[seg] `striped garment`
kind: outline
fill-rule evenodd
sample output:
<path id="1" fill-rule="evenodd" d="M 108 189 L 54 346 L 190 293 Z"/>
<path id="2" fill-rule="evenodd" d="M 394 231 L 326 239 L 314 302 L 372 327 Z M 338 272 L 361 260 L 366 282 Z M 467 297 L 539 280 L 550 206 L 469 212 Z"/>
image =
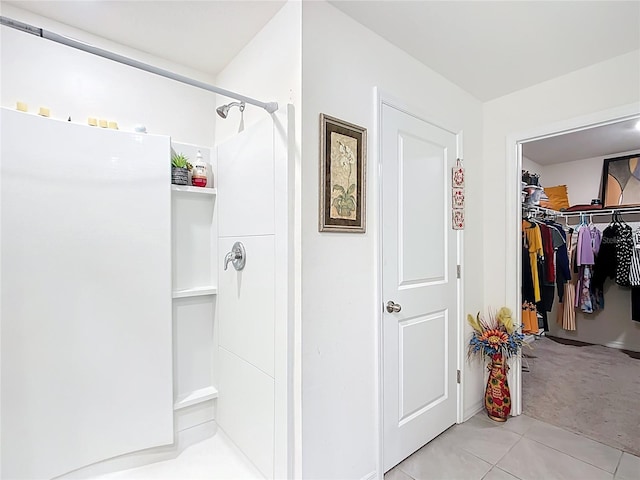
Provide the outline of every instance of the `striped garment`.
<path id="1" fill-rule="evenodd" d="M 629 278 L 630 285 L 635 287 L 640 286 L 640 227 L 638 227 L 633 234 L 633 249 L 631 255 Z"/>

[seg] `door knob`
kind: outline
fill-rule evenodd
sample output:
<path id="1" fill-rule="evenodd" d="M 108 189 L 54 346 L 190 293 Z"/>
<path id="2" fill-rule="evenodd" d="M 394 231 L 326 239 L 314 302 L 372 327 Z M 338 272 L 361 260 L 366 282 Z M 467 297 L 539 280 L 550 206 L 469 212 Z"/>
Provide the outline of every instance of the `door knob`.
<path id="1" fill-rule="evenodd" d="M 392 301 L 388 301 L 386 305 L 386 309 L 388 313 L 397 313 L 401 311 L 401 305 L 396 303 Z"/>

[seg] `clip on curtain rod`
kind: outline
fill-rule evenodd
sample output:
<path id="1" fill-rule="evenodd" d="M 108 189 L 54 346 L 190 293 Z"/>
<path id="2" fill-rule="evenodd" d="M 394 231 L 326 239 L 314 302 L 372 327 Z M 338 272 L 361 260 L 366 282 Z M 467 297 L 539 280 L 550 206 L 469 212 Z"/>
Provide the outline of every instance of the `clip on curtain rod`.
<path id="1" fill-rule="evenodd" d="M 173 80 L 241 101 L 250 104 L 263 108 L 270 114 L 278 110 L 278 106 L 277 102 L 261 102 L 252 98 L 241 95 L 179 74 L 153 66 L 113 52 L 48 31 L 4 16 L 0 16 L 0 24 L 28 33 L 80 50 L 129 66 Z"/>

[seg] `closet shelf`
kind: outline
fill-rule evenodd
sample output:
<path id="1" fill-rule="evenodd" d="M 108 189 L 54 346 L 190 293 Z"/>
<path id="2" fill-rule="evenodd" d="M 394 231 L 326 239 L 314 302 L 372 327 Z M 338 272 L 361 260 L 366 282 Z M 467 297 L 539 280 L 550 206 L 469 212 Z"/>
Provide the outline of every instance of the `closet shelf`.
<path id="1" fill-rule="evenodd" d="M 547 215 L 565 218 L 579 217 L 580 215 L 593 216 L 597 216 L 604 215 L 609 216 L 616 212 L 622 215 L 627 214 L 636 214 L 640 213 L 640 207 L 626 207 L 590 210 L 565 212 L 561 211 L 557 211 L 538 206 L 523 205 L 523 211 L 546 214 Z"/>
<path id="2" fill-rule="evenodd" d="M 217 189 L 214 188 L 198 187 L 178 185 L 171 184 L 171 190 L 175 192 L 179 192 L 193 194 L 209 195 L 214 196 L 217 194 Z"/>
<path id="3" fill-rule="evenodd" d="M 174 403 L 174 410 L 178 410 L 203 402 L 213 399 L 218 398 L 218 391 L 214 386 L 210 386 L 208 387 L 202 388 L 186 394 L 179 396 L 177 400 Z"/>
<path id="4" fill-rule="evenodd" d="M 172 294 L 172 298 L 181 298 L 198 296 L 215 295 L 217 294 L 217 288 L 212 286 L 205 286 L 203 287 L 198 287 L 187 289 L 178 290 L 174 290 Z"/>

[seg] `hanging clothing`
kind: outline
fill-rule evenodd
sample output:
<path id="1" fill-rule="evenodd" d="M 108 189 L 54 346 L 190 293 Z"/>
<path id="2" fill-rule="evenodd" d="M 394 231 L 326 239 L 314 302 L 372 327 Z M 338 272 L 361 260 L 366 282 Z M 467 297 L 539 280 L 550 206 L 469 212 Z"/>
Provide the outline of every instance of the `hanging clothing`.
<path id="1" fill-rule="evenodd" d="M 571 280 L 571 273 L 569 265 L 569 260 L 567 246 L 567 234 L 564 229 L 560 224 L 552 222 L 546 222 L 552 229 L 555 252 L 556 276 L 556 284 L 559 303 L 563 301 L 566 281 L 567 282 Z"/>
<path id="2" fill-rule="evenodd" d="M 565 284 L 564 299 L 561 305 L 562 307 L 562 317 L 558 317 L 558 321 L 564 330 L 571 331 L 576 330 L 575 315 L 575 309 L 574 309 L 576 293 L 576 285 L 577 277 L 575 277 Z M 567 243 L 569 263 L 569 270 L 572 271 L 575 261 L 575 256 L 577 245 L 577 232 L 570 232 L 567 236 Z"/>
<path id="3" fill-rule="evenodd" d="M 539 331 L 537 316 L 537 310 L 535 305 L 531 302 L 523 302 L 522 309 L 522 320 L 523 324 L 522 329 L 524 333 L 530 333 L 537 334 Z"/>
<path id="4" fill-rule="evenodd" d="M 592 268 L 589 264 L 582 267 L 581 287 L 579 303 L 582 312 L 587 313 L 593 313 L 595 309 L 597 309 L 596 303 L 594 306 L 591 290 L 591 276 Z"/>
<path id="5" fill-rule="evenodd" d="M 554 255 L 553 238 L 551 228 L 545 224 L 540 224 L 539 226 L 541 233 L 542 242 L 544 258 L 544 285 L 553 285 L 555 282 L 555 270 Z"/>
<path id="6" fill-rule="evenodd" d="M 636 287 L 640 286 L 640 227 L 638 227 L 633 234 L 633 248 L 630 267 L 629 282 L 632 287 Z"/>
<path id="7" fill-rule="evenodd" d="M 600 308 L 604 304 L 600 300 L 600 294 L 593 291 L 592 286 L 593 265 L 595 264 L 595 259 L 600 248 L 602 235 L 595 225 L 583 225 L 579 227 L 577 245 L 576 260 L 579 270 L 578 281 L 576 285 L 576 291 L 575 306 L 580 308 L 583 313 L 592 313 Z"/>
<path id="8" fill-rule="evenodd" d="M 573 307 L 575 296 L 575 285 L 572 283 L 568 283 L 565 287 L 565 300 L 563 304 L 562 317 L 562 329 L 569 331 L 576 331 L 575 313 L 574 306 Z"/>
<path id="9" fill-rule="evenodd" d="M 532 274 L 530 261 L 529 250 L 527 245 L 522 245 L 522 300 L 525 302 L 535 302 L 535 296 L 534 291 Z"/>
<path id="10" fill-rule="evenodd" d="M 528 247 L 529 257 L 529 261 L 531 268 L 531 274 L 533 283 L 534 295 L 534 301 L 538 303 L 541 299 L 540 282 L 538 268 L 538 258 L 544 255 L 541 232 L 538 225 L 530 222 L 523 221 L 523 225 L 522 225 Z"/>
<path id="11" fill-rule="evenodd" d="M 632 316 L 632 320 L 640 322 L 640 287 L 632 287 L 631 290 Z"/>
<path id="12" fill-rule="evenodd" d="M 599 252 L 595 260 L 594 271 L 591 284 L 593 289 L 600 291 L 604 291 L 604 285 L 606 278 L 616 278 L 617 260 L 616 246 L 619 240 L 619 225 L 613 224 L 605 228 L 602 234 L 602 238 Z"/>
<path id="13" fill-rule="evenodd" d="M 576 252 L 577 266 L 588 265 L 593 265 L 595 262 L 595 258 L 590 229 L 586 226 L 582 226 L 578 231 L 577 254 Z"/>
<path id="14" fill-rule="evenodd" d="M 622 225 L 619 230 L 619 241 L 616 247 L 616 273 L 615 280 L 618 285 L 623 286 L 630 286 L 629 275 L 633 249 L 632 228 L 627 225 Z"/>

